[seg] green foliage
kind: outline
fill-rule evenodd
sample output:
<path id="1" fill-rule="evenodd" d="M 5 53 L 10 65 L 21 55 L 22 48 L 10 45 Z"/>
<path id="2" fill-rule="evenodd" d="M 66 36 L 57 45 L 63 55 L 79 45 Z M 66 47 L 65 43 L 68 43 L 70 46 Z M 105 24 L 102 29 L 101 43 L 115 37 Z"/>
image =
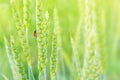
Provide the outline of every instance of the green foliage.
<path id="1" fill-rule="evenodd" d="M 111 0 L 0 0 L 0 40 L 0 80 L 119 80 L 120 70 L 120 56 L 119 52 L 120 30 L 119 25 L 120 27 L 120 9 L 119 0 L 109 1 Z"/>

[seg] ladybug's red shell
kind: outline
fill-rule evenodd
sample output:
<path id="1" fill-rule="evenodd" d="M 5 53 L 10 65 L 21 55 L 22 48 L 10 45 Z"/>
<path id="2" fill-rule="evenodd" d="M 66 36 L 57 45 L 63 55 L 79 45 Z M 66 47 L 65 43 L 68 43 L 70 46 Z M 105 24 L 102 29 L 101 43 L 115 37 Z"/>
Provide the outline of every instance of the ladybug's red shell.
<path id="1" fill-rule="evenodd" d="M 35 29 L 34 33 L 34 37 L 38 38 L 37 37 L 37 31 Z"/>

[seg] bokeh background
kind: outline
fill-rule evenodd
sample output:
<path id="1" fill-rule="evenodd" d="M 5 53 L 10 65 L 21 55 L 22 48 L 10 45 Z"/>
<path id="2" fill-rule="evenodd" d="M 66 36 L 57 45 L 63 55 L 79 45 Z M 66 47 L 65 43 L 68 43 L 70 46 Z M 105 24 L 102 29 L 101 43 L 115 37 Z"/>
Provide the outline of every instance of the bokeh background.
<path id="1" fill-rule="evenodd" d="M 107 73 L 107 79 L 110 80 L 120 80 L 120 4 L 119 6 L 120 0 L 104 0 L 105 16 L 106 22 L 106 26 L 105 30 L 106 32 L 105 36 L 106 42 L 106 47 L 107 65 L 106 71 Z M 50 37 L 51 37 L 52 30 L 53 26 L 53 11 L 54 7 L 57 7 L 58 11 L 59 21 L 60 19 L 60 25 L 62 30 L 61 34 L 62 38 L 62 44 L 63 50 L 65 54 L 66 65 L 66 73 L 69 73 L 68 66 L 69 68 L 69 63 L 71 62 L 72 50 L 70 40 L 70 34 L 75 35 L 76 30 L 79 20 L 79 13 L 78 0 L 48 0 L 47 4 L 45 5 L 49 8 L 48 9 L 50 16 Z M 3 80 L 2 75 L 5 75 L 12 80 L 12 75 L 9 63 L 8 64 L 8 59 L 5 51 L 4 40 L 4 36 L 6 36 L 9 40 L 9 36 L 12 35 L 17 39 L 18 39 L 18 37 L 14 21 L 10 4 L 10 0 L 0 0 L 0 80 Z M 30 15 L 30 19 L 29 36 L 29 43 L 31 47 L 31 52 L 34 57 L 32 58 L 36 58 L 37 56 L 37 45 L 36 40 L 33 35 L 33 33 L 35 29 L 35 2 L 34 0 L 30 0 L 30 12 L 29 10 Z M 22 0 L 16 0 L 19 11 L 21 16 L 23 15 L 22 6 L 23 8 Z M 18 41 L 18 45 L 17 45 L 20 51 L 21 51 L 21 48 L 19 44 L 19 39 Z M 51 51 L 51 47 L 49 47 L 49 51 Z M 51 45 L 50 43 L 49 46 Z"/>

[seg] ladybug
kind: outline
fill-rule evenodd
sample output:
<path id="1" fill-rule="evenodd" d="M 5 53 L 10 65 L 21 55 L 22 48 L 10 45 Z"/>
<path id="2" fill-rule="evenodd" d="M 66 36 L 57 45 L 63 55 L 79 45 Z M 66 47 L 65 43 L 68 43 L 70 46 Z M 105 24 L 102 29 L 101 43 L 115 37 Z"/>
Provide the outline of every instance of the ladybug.
<path id="1" fill-rule="evenodd" d="M 37 38 L 37 31 L 35 29 L 34 33 L 34 37 Z"/>

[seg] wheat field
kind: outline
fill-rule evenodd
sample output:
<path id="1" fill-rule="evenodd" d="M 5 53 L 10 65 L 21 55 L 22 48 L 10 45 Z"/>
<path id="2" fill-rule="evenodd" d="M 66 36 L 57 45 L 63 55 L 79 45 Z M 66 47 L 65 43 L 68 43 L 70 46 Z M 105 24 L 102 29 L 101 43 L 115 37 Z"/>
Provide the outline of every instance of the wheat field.
<path id="1" fill-rule="evenodd" d="M 114 1 L 108 0 L 0 0 L 0 80 L 120 80 L 120 53 L 119 55 L 120 49 L 120 11 L 120 0 L 112 0 Z"/>

